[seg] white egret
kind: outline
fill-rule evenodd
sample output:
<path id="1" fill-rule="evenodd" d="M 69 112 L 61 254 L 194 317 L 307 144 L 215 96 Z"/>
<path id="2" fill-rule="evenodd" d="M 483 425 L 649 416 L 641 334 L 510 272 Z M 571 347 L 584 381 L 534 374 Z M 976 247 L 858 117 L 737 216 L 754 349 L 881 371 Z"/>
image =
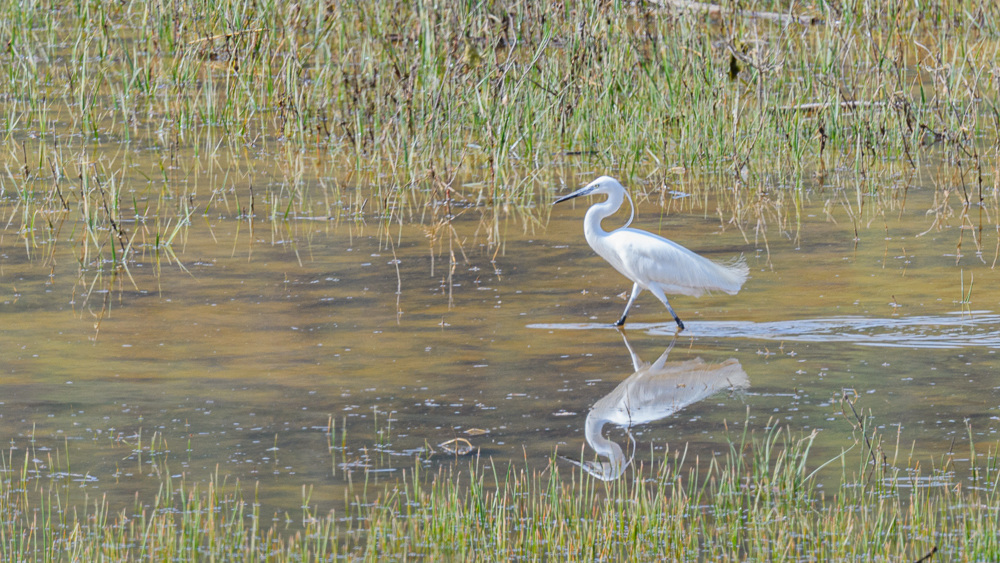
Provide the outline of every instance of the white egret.
<path id="1" fill-rule="evenodd" d="M 636 213 L 626 189 L 614 178 L 602 176 L 580 189 L 554 201 L 558 203 L 585 195 L 602 194 L 609 196 L 605 201 L 593 204 L 586 213 L 584 221 L 585 238 L 594 251 L 608 262 L 619 272 L 635 283 L 623 314 L 614 326 L 622 326 L 639 293 L 644 289 L 658 298 L 672 315 L 681 331 L 685 326 L 669 303 L 666 294 L 679 294 L 697 297 L 707 292 L 720 291 L 732 295 L 737 293 L 747 278 L 749 269 L 742 257 L 728 264 L 714 262 L 658 235 L 628 227 Z M 607 233 L 600 223 L 619 209 L 627 196 L 633 211 L 628 222 L 621 228 Z"/>

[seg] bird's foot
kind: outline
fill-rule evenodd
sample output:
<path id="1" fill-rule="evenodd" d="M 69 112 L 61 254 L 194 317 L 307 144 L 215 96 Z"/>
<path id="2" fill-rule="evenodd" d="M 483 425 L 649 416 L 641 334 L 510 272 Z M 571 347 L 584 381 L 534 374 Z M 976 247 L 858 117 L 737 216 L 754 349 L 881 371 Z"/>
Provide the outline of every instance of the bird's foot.
<path id="1" fill-rule="evenodd" d="M 678 327 L 677 330 L 678 333 L 684 330 L 685 330 L 685 326 L 683 322 L 678 318 L 675 318 Z"/>
<path id="2" fill-rule="evenodd" d="M 617 321 L 612 325 L 616 327 L 621 327 L 625 325 L 626 316 L 623 316 Z"/>

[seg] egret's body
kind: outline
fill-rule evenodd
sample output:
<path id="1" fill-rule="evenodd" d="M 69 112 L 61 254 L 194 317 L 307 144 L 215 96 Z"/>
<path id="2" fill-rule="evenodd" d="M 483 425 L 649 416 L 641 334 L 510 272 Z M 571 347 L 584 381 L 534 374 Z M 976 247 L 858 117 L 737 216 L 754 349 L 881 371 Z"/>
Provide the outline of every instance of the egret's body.
<path id="1" fill-rule="evenodd" d="M 720 264 L 703 257 L 667 239 L 645 231 L 624 227 L 608 232 L 601 227 L 602 220 L 616 212 L 627 195 L 626 189 L 616 180 L 607 176 L 602 176 L 581 189 L 559 199 L 555 203 L 590 194 L 606 194 L 607 200 L 592 205 L 587 211 L 584 221 L 584 234 L 589 245 L 618 271 L 635 283 L 625 310 L 615 326 L 623 325 L 636 298 L 643 289 L 649 291 L 664 304 L 675 320 L 681 331 L 685 326 L 668 302 L 667 294 L 679 294 L 697 297 L 707 292 L 720 291 L 733 295 L 737 293 L 747 278 L 748 268 L 742 259 L 730 264 Z"/>

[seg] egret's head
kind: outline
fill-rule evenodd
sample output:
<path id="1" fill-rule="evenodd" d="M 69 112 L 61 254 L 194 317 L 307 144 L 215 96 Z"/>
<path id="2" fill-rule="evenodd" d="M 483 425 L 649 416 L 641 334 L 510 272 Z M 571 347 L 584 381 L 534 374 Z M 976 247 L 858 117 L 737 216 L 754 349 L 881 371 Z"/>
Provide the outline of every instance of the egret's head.
<path id="1" fill-rule="evenodd" d="M 603 194 L 610 195 L 616 192 L 625 193 L 625 188 L 615 179 L 609 176 L 602 176 L 594 180 L 584 187 L 577 190 L 572 193 L 558 199 L 553 203 L 558 203 L 582 196 L 594 194 Z"/>

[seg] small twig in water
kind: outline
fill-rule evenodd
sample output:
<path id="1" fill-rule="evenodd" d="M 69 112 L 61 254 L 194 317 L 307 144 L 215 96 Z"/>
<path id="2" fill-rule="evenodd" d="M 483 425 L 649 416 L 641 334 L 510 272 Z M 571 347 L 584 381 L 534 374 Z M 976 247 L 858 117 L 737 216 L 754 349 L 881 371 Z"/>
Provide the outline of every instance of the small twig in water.
<path id="1" fill-rule="evenodd" d="M 867 435 L 865 429 L 864 421 L 860 415 L 857 412 L 853 405 L 853 401 L 848 399 L 846 391 L 844 391 L 842 395 L 842 403 L 847 403 L 860 427 L 861 431 L 866 443 L 874 468 L 877 468 L 879 464 L 871 441 Z"/>
<path id="2" fill-rule="evenodd" d="M 929 560 L 937 551 L 937 547 L 935 544 L 928 553 L 919 559 L 914 562 L 916 563 L 922 563 Z"/>

